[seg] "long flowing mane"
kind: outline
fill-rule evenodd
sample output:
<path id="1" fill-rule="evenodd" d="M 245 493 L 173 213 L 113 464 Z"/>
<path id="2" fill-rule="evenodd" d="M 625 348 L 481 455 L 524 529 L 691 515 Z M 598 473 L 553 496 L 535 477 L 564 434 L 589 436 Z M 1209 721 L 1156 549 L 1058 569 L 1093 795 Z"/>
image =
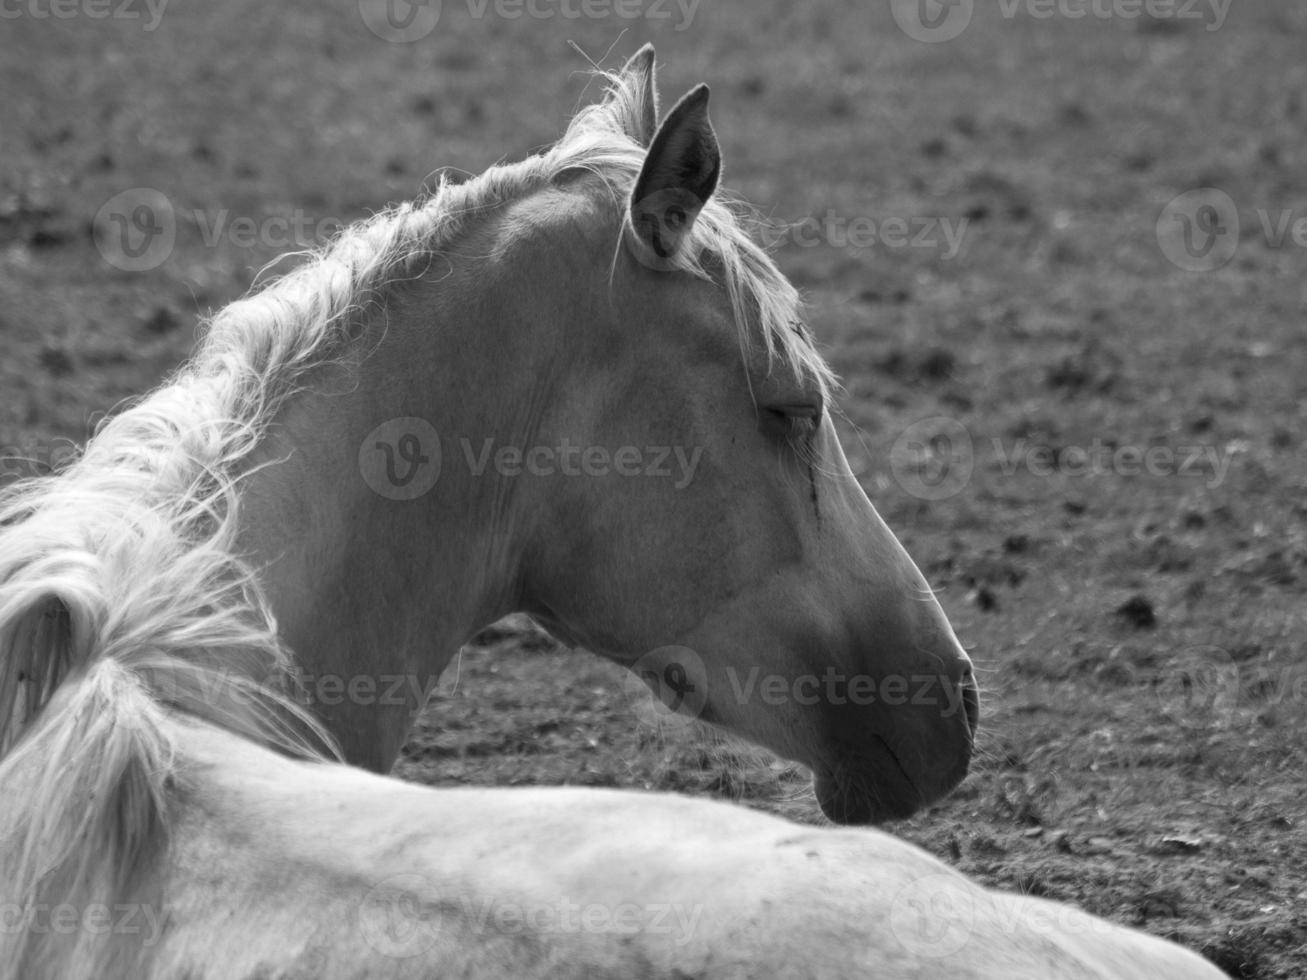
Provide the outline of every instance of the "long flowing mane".
<path id="1" fill-rule="evenodd" d="M 432 194 L 352 225 L 298 268 L 215 314 L 196 353 L 165 385 L 103 424 L 80 458 L 58 475 L 20 482 L 0 491 L 0 782 L 6 797 L 0 816 L 0 900 L 25 905 L 114 896 L 167 830 L 166 789 L 176 762 L 163 720 L 166 710 L 194 716 L 299 757 L 332 757 L 332 739 L 296 699 L 288 675 L 293 663 L 258 581 L 235 547 L 241 481 L 271 419 L 316 366 L 361 355 L 367 324 L 393 284 L 413 277 L 483 215 L 576 168 L 593 173 L 623 205 L 646 155 L 635 134 L 646 96 L 632 78 L 609 74 L 607 98 L 577 113 L 560 141 L 544 153 L 459 184 L 441 179 Z M 829 370 L 793 321 L 799 297 L 748 231 L 740 207 L 718 196 L 707 204 L 679 261 L 685 273 L 718 280 L 730 296 L 743 344 L 759 336 L 772 356 L 831 385 Z M 5 958 L 19 969 L 44 955 L 18 930 L 19 949 Z"/>

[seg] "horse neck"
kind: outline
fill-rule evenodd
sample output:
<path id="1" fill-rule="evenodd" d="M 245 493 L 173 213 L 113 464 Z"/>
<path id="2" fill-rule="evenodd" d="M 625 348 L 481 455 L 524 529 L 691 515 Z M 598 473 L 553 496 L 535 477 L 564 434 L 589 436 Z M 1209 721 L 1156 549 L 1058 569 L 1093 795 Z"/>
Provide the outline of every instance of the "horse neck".
<path id="1" fill-rule="evenodd" d="M 468 458 L 482 449 L 465 432 L 506 431 L 525 439 L 518 421 L 492 417 L 505 389 L 491 380 L 484 352 L 497 346 L 482 335 L 476 306 L 430 309 L 430 296 L 388 309 L 378 341 L 341 385 L 337 369 L 326 369 L 319 385 L 312 379 L 283 404 L 244 482 L 240 516 L 242 553 L 251 555 L 278 622 L 279 634 L 296 656 L 309 699 L 340 743 L 347 761 L 379 771 L 387 770 L 398 753 L 410 719 L 451 657 L 478 629 L 517 608 L 519 538 L 511 485 Z M 381 443 L 402 454 L 409 434 L 419 438 L 419 457 L 440 462 L 438 479 L 415 497 L 390 490 Z M 419 291 L 444 295 L 454 288 L 444 281 L 438 288 L 421 283 Z M 414 466 L 411 455 L 395 465 Z"/>

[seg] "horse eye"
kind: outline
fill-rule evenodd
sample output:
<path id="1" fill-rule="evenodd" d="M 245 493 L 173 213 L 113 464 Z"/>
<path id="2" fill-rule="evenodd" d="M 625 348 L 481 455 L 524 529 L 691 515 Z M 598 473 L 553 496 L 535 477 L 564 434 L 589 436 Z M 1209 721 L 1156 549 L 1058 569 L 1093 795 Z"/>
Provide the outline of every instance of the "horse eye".
<path id="1" fill-rule="evenodd" d="M 771 422 L 774 430 L 789 441 L 800 443 L 805 443 L 811 439 L 819 428 L 824 414 L 824 406 L 819 402 L 767 406 L 764 412 Z"/>
<path id="2" fill-rule="evenodd" d="M 788 418 L 807 419 L 811 421 L 819 422 L 824 413 L 824 400 L 820 394 L 810 396 L 806 395 L 796 398 L 792 401 L 774 402 L 768 405 L 767 410 Z"/>

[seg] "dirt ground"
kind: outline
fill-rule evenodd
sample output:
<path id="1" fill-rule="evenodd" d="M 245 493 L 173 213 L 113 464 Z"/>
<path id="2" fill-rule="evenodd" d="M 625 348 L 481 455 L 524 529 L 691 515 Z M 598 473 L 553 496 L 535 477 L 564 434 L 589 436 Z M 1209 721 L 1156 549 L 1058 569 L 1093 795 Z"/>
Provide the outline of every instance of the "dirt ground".
<path id="1" fill-rule="evenodd" d="M 1306 330 L 1307 213 L 1307 14 L 1296 0 L 1160 5 L 1145 17 L 1127 0 L 979 3 L 958 36 L 932 42 L 913 38 L 912 4 L 835 0 L 811 7 L 774 0 L 626 7 L 537 6 L 518 18 L 501 1 L 446 0 L 430 33 L 404 44 L 378 38 L 373 2 L 172 2 L 155 20 L 145 2 L 52 9 L 49 0 L 21 0 L 0 12 L 0 456 L 0 480 L 56 465 L 107 410 L 156 383 L 191 349 L 204 314 L 239 296 L 270 259 L 418 190 L 427 174 L 445 165 L 474 172 L 547 144 L 594 89 L 571 42 L 612 65 L 649 39 L 657 43 L 665 98 L 708 80 L 731 187 L 795 230 L 777 242 L 778 261 L 807 295 L 813 329 L 846 385 L 841 432 L 858 478 L 925 572 L 983 675 L 984 728 L 974 772 L 950 799 L 891 829 L 987 883 L 1067 900 L 1198 949 L 1236 978 L 1307 977 L 1307 663 Z M 418 723 L 399 772 L 430 783 L 623 785 L 711 795 L 820 822 L 802 770 L 707 731 L 662 726 L 616 667 L 533 634 L 503 630 L 461 653 Z M 176 243 L 158 264 L 132 272 L 105 260 L 106 205 L 140 187 L 163 193 L 176 214 Z"/>

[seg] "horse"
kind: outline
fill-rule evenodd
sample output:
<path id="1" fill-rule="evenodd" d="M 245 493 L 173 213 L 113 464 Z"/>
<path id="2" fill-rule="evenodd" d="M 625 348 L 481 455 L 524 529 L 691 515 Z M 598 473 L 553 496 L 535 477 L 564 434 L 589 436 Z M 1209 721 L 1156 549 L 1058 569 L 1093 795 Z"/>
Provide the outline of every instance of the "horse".
<path id="1" fill-rule="evenodd" d="M 217 607 L 163 599 L 157 612 L 184 614 L 138 635 L 148 647 L 122 647 L 66 679 L 15 750 L 0 763 L 0 883 L 0 980 L 251 980 L 272 977 L 346 980 L 451 977 L 486 980 L 776 977 L 833 980 L 872 976 L 886 980 L 1215 980 L 1225 975 L 1192 951 L 1051 901 L 981 888 L 925 852 L 876 828 L 806 827 L 732 804 L 669 794 L 581 788 L 431 788 L 371 773 L 322 757 L 328 734 L 304 705 L 263 685 L 229 706 L 222 725 L 165 701 L 211 668 L 165 648 L 171 640 L 255 641 L 261 629 Z M 289 669 L 276 648 L 247 651 L 269 669 Z M 178 570 L 185 585 L 204 570 L 194 562 Z"/>
<path id="2" fill-rule="evenodd" d="M 527 612 L 556 636 L 634 670 L 664 703 L 811 767 L 820 808 L 836 823 L 863 824 L 906 816 L 945 795 L 966 774 L 979 705 L 972 665 L 928 584 L 852 475 L 831 419 L 837 386 L 805 323 L 797 292 L 757 242 L 745 207 L 718 187 L 722 163 L 704 85 L 692 90 L 660 121 L 653 49 L 646 47 L 610 77 L 604 97 L 579 111 L 551 149 L 460 182 L 442 176 L 429 194 L 356 223 L 294 269 L 213 315 L 195 355 L 160 388 L 104 422 L 79 458 L 56 476 L 11 488 L 0 501 L 0 704 L 22 696 L 27 717 L 39 711 L 67 672 L 119 647 L 176 591 L 149 569 L 198 551 L 209 559 L 209 575 L 192 583 L 215 607 L 232 602 L 263 631 L 256 646 L 296 652 L 302 697 L 311 700 L 348 762 L 385 773 L 429 684 L 478 629 L 512 611 Z M 200 717 L 218 717 L 260 683 L 239 657 L 197 636 L 189 656 L 224 670 L 195 673 L 208 687 L 178 683 L 168 702 Z M 14 742 L 16 723 L 0 730 L 0 752 Z"/>
<path id="3" fill-rule="evenodd" d="M 346 234 L 316 266 L 219 319 L 197 361 L 167 387 L 109 423 L 67 473 L 4 491 L 0 513 L 0 980 L 499 977 L 781 977 L 1201 979 L 1220 975 L 1192 952 L 1053 903 L 980 889 L 918 849 L 871 828 L 813 829 L 723 803 L 656 794 L 559 788 L 434 790 L 341 764 L 338 740 L 366 757 L 365 730 L 300 699 L 288 635 L 319 639 L 328 660 L 340 650 L 329 634 L 366 600 L 386 600 L 365 618 L 386 639 L 441 622 L 414 610 L 445 575 L 463 623 L 519 603 L 618 659 L 654 639 L 694 641 L 688 682 L 702 684 L 749 651 L 779 671 L 826 664 L 930 668 L 965 691 L 966 660 L 925 585 L 851 480 L 824 408 L 830 380 L 793 316 L 792 297 L 709 198 L 718 166 L 702 88 L 690 92 L 655 132 L 648 51 L 545 159 L 490 178 L 491 186 L 438 199 L 440 222 L 468 222 L 467 237 L 432 239 L 427 209 L 403 209 Z M 435 450 L 414 421 L 438 416 L 449 431 L 584 435 L 592 446 L 683 434 L 705 442 L 705 486 L 680 498 L 624 483 L 489 480 L 484 500 L 465 475 L 415 509 L 423 495 L 341 456 L 386 445 L 413 464 Z M 824 805 L 846 820 L 909 808 L 953 780 L 969 745 L 972 711 L 922 713 L 734 714 L 718 685 L 697 706 L 708 718 L 765 735 L 794 724 L 790 748 L 851 769 Z M 511 342 L 515 330 L 550 329 L 508 350 L 504 387 L 526 403 L 510 429 L 484 391 L 506 366 L 464 359 L 463 398 L 441 401 L 456 416 L 404 415 L 401 437 L 352 438 L 392 411 L 424 411 L 427 380 L 451 368 L 414 350 L 415 335 L 460 308 L 474 318 L 489 345 Z M 573 290 L 544 275 L 474 301 L 456 269 L 468 255 L 574 277 Z M 610 269 L 612 296 L 586 277 L 612 239 L 612 202 L 629 202 Z M 578 309 L 603 322 L 580 347 L 562 343 Z M 433 283 L 453 278 L 463 306 L 434 306 Z M 354 312 L 381 319 L 400 351 L 391 354 Z M 435 547 L 478 558 L 458 579 Z M 573 368 L 602 380 L 592 388 L 563 385 Z M 390 487 L 385 506 L 357 492 L 362 484 Z M 356 625 L 349 628 L 367 658 L 383 656 Z M 654 133 L 637 167 L 630 136 Z M 374 361 L 395 377 L 388 389 L 368 369 Z M 349 560 L 361 599 L 339 581 Z M 378 290 L 403 267 L 406 289 Z M 547 571 L 578 592 L 553 590 Z M 426 646 L 415 632 L 403 656 Z M 481 199 L 485 214 L 455 207 Z"/>

